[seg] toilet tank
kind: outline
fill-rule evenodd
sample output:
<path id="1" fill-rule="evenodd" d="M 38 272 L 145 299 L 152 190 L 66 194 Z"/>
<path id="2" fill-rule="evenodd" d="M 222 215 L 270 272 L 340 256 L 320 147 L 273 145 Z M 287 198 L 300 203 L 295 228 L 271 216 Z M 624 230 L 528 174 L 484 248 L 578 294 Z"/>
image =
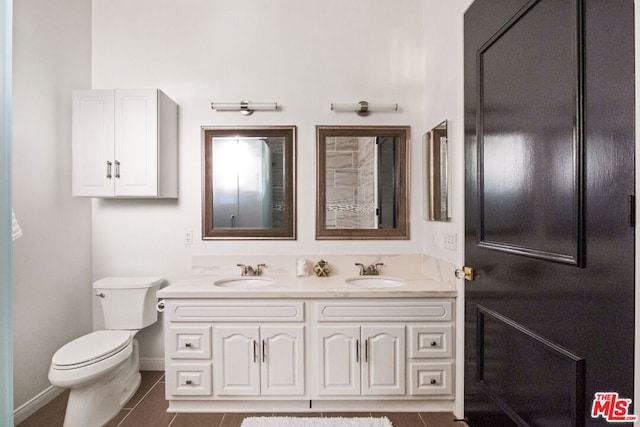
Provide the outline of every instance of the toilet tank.
<path id="1" fill-rule="evenodd" d="M 164 279 L 156 277 L 107 277 L 94 282 L 93 286 L 95 294 L 99 297 L 103 311 L 105 325 L 105 329 L 138 330 L 150 325 L 157 321 L 156 294 Z"/>

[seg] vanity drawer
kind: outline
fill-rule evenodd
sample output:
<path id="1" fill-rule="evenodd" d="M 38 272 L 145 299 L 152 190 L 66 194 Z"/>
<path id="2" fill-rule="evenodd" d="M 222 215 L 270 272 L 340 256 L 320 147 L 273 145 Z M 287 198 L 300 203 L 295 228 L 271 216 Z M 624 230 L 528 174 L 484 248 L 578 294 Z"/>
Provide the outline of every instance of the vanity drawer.
<path id="1" fill-rule="evenodd" d="M 409 358 L 448 358 L 453 357 L 453 325 L 409 325 Z"/>
<path id="2" fill-rule="evenodd" d="M 168 331 L 167 338 L 168 342 L 166 348 L 167 352 L 167 356 L 173 359 L 211 359 L 211 347 L 212 327 L 208 325 L 203 326 L 170 326 Z"/>
<path id="3" fill-rule="evenodd" d="M 392 301 L 386 300 L 352 301 L 317 302 L 317 318 L 319 322 L 336 321 L 452 321 L 453 301 L 432 300 L 418 301 Z"/>
<path id="4" fill-rule="evenodd" d="M 418 362 L 411 363 L 409 368 L 410 374 L 409 389 L 411 395 L 449 395 L 453 398 L 453 364 L 450 362 Z"/>
<path id="5" fill-rule="evenodd" d="M 167 365 L 166 378 L 166 390 L 167 398 L 178 396 L 212 396 L 212 368 L 211 363 L 174 363 Z"/>
<path id="6" fill-rule="evenodd" d="M 226 301 L 204 302 L 182 302 L 178 301 L 170 303 L 167 310 L 170 322 L 235 322 L 276 321 L 304 321 L 304 301 L 284 301 L 265 300 L 264 302 L 258 301 Z"/>

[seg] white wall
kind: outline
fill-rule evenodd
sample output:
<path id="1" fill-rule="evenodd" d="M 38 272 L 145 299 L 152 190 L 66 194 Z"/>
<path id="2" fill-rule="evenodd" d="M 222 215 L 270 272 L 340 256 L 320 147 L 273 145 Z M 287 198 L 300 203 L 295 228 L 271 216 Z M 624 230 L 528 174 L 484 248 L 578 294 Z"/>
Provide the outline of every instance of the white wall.
<path id="1" fill-rule="evenodd" d="M 447 1 L 430 1 L 424 16 L 424 30 L 426 59 L 425 82 L 425 129 L 431 129 L 443 120 L 448 119 L 449 156 L 451 160 L 451 184 L 452 198 L 450 222 L 436 222 L 424 221 L 422 249 L 425 254 L 450 262 L 457 266 L 464 265 L 464 111 L 463 14 L 474 0 L 451 0 Z M 458 417 L 463 415 L 464 390 L 464 282 L 458 280 L 458 296 L 456 310 L 457 333 L 456 338 L 456 397 L 454 411 Z M 457 235 L 457 250 L 444 249 L 443 237 L 445 233 Z"/>
<path id="2" fill-rule="evenodd" d="M 160 275 L 172 281 L 191 275 L 191 256 L 199 254 L 420 253 L 422 242 L 421 203 L 411 203 L 411 240 L 382 242 L 350 241 L 315 241 L 315 125 L 340 124 L 389 124 L 410 125 L 412 129 L 411 200 L 421 200 L 421 136 L 424 132 L 423 123 L 424 49 L 422 0 L 348 0 L 248 0 L 243 2 L 223 0 L 93 0 L 93 88 L 159 87 L 179 104 L 179 200 L 95 200 L 93 204 L 93 278 L 111 275 L 149 274 Z M 201 148 L 200 129 L 202 125 L 296 125 L 298 130 L 297 173 L 298 240 L 286 242 L 262 241 L 200 241 Z M 396 113 L 374 113 L 364 119 L 352 113 L 334 113 L 330 111 L 330 102 L 360 102 L 398 102 L 401 110 Z M 239 101 L 243 99 L 259 102 L 277 101 L 283 108 L 278 112 L 257 112 L 247 117 L 235 112 L 215 112 L 210 109 L 210 101 Z M 156 325 L 140 334 L 141 357 L 161 357 L 161 329 Z M 181 240 L 186 230 L 194 230 L 194 244 L 186 247 Z"/>
<path id="3" fill-rule="evenodd" d="M 19 407 L 50 386 L 46 376 L 52 355 L 61 345 L 91 330 L 91 217 L 89 201 L 71 197 L 71 88 L 90 85 L 91 4 L 84 0 L 14 1 L 13 176 L 14 209 L 24 232 L 24 236 L 13 243 L 14 374 L 15 406 Z"/>

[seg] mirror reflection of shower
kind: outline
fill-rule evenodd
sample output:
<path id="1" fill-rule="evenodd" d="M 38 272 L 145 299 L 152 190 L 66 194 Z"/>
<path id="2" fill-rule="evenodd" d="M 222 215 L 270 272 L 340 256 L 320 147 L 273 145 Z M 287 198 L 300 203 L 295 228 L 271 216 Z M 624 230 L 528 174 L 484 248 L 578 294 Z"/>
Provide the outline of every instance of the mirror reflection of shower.
<path id="1" fill-rule="evenodd" d="M 221 137 L 212 139 L 212 154 L 213 224 L 215 228 L 228 229 L 269 229 L 283 221 L 284 201 L 284 140 L 280 137 Z"/>
<path id="2" fill-rule="evenodd" d="M 391 136 L 387 137 L 360 136 L 348 137 L 327 137 L 326 154 L 326 227 L 334 229 L 372 229 L 395 228 L 398 222 L 396 182 L 397 170 L 397 139 Z"/>

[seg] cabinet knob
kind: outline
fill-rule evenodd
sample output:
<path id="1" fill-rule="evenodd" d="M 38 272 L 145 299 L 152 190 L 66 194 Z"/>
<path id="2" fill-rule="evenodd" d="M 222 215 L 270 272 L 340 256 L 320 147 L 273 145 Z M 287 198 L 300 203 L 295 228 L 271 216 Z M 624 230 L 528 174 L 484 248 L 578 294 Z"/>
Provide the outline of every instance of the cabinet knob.
<path id="1" fill-rule="evenodd" d="M 431 379 L 430 382 L 430 384 L 434 385 L 437 384 L 437 380 L 435 379 Z"/>
<path id="2" fill-rule="evenodd" d="M 430 343 L 431 347 L 435 347 L 437 346 L 437 342 L 435 341 L 433 341 Z"/>
<path id="3" fill-rule="evenodd" d="M 185 347 L 187 348 L 191 348 L 192 346 L 193 345 L 189 342 L 187 342 L 186 344 L 185 342 Z"/>
<path id="4" fill-rule="evenodd" d="M 186 385 L 191 385 L 192 384 L 192 380 L 186 380 Z"/>

